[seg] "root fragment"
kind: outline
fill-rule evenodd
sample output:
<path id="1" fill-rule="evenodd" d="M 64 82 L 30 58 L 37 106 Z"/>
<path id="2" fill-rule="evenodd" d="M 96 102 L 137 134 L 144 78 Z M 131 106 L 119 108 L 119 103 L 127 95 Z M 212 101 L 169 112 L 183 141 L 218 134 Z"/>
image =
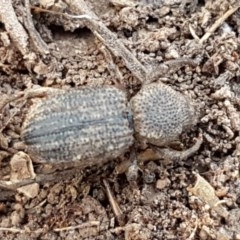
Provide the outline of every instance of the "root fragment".
<path id="1" fill-rule="evenodd" d="M 14 43 L 22 54 L 24 56 L 29 52 L 28 49 L 28 35 L 21 24 L 19 22 L 16 15 L 12 5 L 12 1 L 10 0 L 2 0 L 0 10 L 0 21 L 4 22 L 5 27 L 11 38 Z"/>

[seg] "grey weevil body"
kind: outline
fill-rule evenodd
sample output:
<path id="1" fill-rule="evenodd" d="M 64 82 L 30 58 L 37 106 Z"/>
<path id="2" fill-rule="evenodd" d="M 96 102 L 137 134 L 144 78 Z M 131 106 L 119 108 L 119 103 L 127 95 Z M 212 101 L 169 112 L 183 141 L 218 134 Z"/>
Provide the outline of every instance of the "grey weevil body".
<path id="1" fill-rule="evenodd" d="M 50 162 L 55 163 L 69 161 L 86 161 L 85 165 L 92 165 L 100 159 L 107 161 L 108 159 L 117 157 L 123 153 L 133 142 L 133 129 L 132 129 L 129 115 L 130 111 L 125 93 L 113 87 L 91 88 L 85 87 L 81 89 L 58 94 L 51 96 L 37 104 L 33 105 L 29 113 L 26 118 L 23 128 L 22 136 L 31 153 L 34 153 L 40 161 Z"/>
<path id="2" fill-rule="evenodd" d="M 30 152 L 34 154 L 40 161 L 55 163 L 73 161 L 80 161 L 83 167 L 89 166 L 107 161 L 123 154 L 134 142 L 134 134 L 139 137 L 140 141 L 144 141 L 157 146 L 165 146 L 177 139 L 183 130 L 195 123 L 194 109 L 190 101 L 181 94 L 169 87 L 161 83 L 153 83 L 144 86 L 131 100 L 130 105 L 124 92 L 114 87 L 106 86 L 98 88 L 93 88 L 85 87 L 81 89 L 53 95 L 33 106 L 27 116 L 23 126 L 22 137 Z"/>

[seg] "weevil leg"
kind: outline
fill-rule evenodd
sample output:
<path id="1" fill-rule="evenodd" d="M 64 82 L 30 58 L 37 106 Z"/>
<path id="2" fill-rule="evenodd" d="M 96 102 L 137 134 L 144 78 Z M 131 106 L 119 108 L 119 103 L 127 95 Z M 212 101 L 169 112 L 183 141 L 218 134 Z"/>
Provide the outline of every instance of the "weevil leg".
<path id="1" fill-rule="evenodd" d="M 196 140 L 195 144 L 191 147 L 185 150 L 181 151 L 179 151 L 167 148 L 162 148 L 154 147 L 154 151 L 158 156 L 160 158 L 169 159 L 173 161 L 179 160 L 180 161 L 184 160 L 191 156 L 198 151 L 203 141 L 203 137 L 201 132 Z"/>
<path id="2" fill-rule="evenodd" d="M 199 61 L 194 59 L 181 57 L 183 58 L 166 61 L 158 66 L 157 68 L 148 71 L 148 73 L 147 78 L 145 82 L 142 83 L 144 84 L 148 84 L 153 82 L 157 80 L 162 77 L 162 76 L 167 74 L 176 72 L 178 70 L 182 67 L 186 66 L 186 65 L 190 66 L 195 67 L 199 64 Z"/>
<path id="3" fill-rule="evenodd" d="M 117 165 L 115 169 L 115 173 L 118 175 L 124 173 L 126 174 L 127 179 L 130 184 L 134 185 L 138 178 L 138 174 L 139 168 L 136 154 L 136 150 L 134 147 L 132 150 L 129 158 L 123 161 L 118 165 Z"/>

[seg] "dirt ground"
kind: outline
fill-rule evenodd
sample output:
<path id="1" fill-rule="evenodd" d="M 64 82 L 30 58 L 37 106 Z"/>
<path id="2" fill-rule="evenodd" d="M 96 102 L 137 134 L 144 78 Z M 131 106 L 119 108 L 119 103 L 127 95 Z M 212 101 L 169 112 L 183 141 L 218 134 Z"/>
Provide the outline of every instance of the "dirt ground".
<path id="1" fill-rule="evenodd" d="M 239 167 L 240 145 L 240 77 L 240 6 L 237 0 L 101 0 L 97 1 L 69 0 L 61 1 L 31 0 L 5 0 L 0 3 L 0 178 L 0 239 L 47 239 L 51 240 L 64 239 L 147 240 L 151 239 L 176 240 L 240 239 L 240 188 Z M 192 146 L 197 136 L 202 132 L 203 142 L 198 152 L 184 161 L 155 160 L 150 147 L 143 152 L 138 148 L 136 154 L 139 161 L 137 172 L 137 180 L 131 181 L 123 163 L 129 159 L 134 149 L 130 149 L 126 154 L 103 165 L 80 169 L 63 166 L 59 168 L 46 164 L 34 163 L 34 157 L 29 158 L 25 147 L 21 139 L 21 129 L 26 115 L 33 102 L 39 100 L 39 95 L 45 95 L 46 87 L 66 89 L 79 88 L 83 85 L 95 86 L 116 85 L 126 90 L 129 99 L 137 93 L 143 84 L 151 80 L 161 81 L 195 101 L 200 112 L 198 123 L 180 136 L 182 150 Z M 75 17 L 85 13 L 83 18 Z"/>

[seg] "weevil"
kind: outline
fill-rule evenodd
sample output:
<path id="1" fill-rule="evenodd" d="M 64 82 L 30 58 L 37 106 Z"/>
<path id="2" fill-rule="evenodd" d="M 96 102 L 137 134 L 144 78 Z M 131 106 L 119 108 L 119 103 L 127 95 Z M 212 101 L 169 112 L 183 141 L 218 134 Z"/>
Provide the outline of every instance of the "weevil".
<path id="1" fill-rule="evenodd" d="M 91 87 L 83 87 L 78 90 L 62 91 L 56 94 L 51 94 L 45 99 L 32 106 L 23 125 L 22 136 L 23 140 L 27 146 L 30 153 L 34 154 L 34 158 L 42 162 L 60 163 L 61 162 L 78 161 L 84 167 L 105 162 L 124 154 L 135 141 L 139 141 L 142 145 L 151 144 L 162 154 L 171 158 L 185 158 L 197 151 L 201 144 L 201 137 L 190 149 L 180 152 L 167 148 L 172 142 L 176 141 L 181 133 L 196 123 L 196 113 L 194 105 L 192 101 L 172 88 L 162 83 L 150 83 L 152 84 L 143 85 L 140 91 L 128 102 L 125 92 L 113 86 Z"/>

